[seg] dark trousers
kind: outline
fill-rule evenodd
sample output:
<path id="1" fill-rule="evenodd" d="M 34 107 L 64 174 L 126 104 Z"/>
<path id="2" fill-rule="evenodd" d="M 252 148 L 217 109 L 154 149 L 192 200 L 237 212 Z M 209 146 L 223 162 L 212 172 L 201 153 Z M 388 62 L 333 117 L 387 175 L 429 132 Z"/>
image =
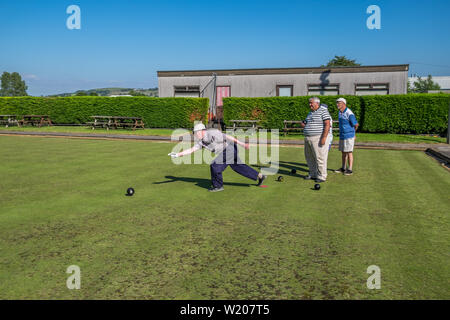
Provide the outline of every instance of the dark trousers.
<path id="1" fill-rule="evenodd" d="M 223 180 L 222 173 L 229 165 L 233 170 L 243 176 L 256 181 L 258 178 L 258 172 L 254 169 L 244 163 L 242 163 L 238 155 L 238 150 L 236 144 L 230 144 L 227 149 L 226 149 L 212 162 L 210 166 L 212 183 L 215 188 L 221 188 L 223 185 Z"/>

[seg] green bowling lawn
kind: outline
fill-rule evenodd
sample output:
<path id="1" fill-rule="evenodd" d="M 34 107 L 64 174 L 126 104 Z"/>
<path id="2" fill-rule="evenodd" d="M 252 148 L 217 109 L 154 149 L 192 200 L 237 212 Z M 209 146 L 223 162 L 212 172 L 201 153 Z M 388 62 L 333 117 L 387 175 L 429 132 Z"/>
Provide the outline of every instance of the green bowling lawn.
<path id="1" fill-rule="evenodd" d="M 422 152 L 369 150 L 356 150 L 354 173 L 350 178 L 330 171 L 329 178 L 320 191 L 312 191 L 313 183 L 288 174 L 293 167 L 301 174 L 305 174 L 305 161 L 302 148 L 280 148 L 280 174 L 286 179 L 280 184 L 273 175 L 267 181 L 268 188 L 256 188 L 252 182 L 227 169 L 224 174 L 225 192 L 209 194 L 209 167 L 205 165 L 174 165 L 167 155 L 174 145 L 167 143 L 0 136 L 0 299 L 308 299 L 450 299 L 450 250 L 450 172 Z M 381 290 L 370 290 L 366 287 L 367 269 L 371 264 L 381 267 Z M 77 264 L 81 269 L 81 290 L 68 290 L 66 268 Z M 341 155 L 333 148 L 329 158 L 329 169 L 338 169 Z M 136 194 L 132 197 L 125 197 L 127 187 L 134 187 Z"/>

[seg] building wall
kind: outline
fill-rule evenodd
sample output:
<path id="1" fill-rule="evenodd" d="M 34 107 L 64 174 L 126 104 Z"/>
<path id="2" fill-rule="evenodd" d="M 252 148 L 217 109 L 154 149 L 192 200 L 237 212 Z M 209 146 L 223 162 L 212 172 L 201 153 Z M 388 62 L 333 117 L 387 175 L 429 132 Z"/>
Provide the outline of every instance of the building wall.
<path id="1" fill-rule="evenodd" d="M 319 84 L 323 83 L 334 84 L 339 84 L 340 95 L 355 95 L 355 84 L 366 84 L 389 83 L 389 94 L 405 94 L 407 90 L 406 86 L 408 79 L 407 71 L 398 71 L 394 72 L 343 73 L 319 74 L 291 74 L 269 75 L 245 75 L 217 76 L 217 86 L 231 86 L 231 97 L 269 97 L 277 95 L 276 90 L 276 85 L 293 85 L 293 96 L 307 96 L 308 84 Z M 200 86 L 201 91 L 211 79 L 211 76 L 182 76 L 178 77 L 159 77 L 159 97 L 174 97 L 174 86 Z M 212 87 L 205 89 L 205 97 L 212 97 Z"/>

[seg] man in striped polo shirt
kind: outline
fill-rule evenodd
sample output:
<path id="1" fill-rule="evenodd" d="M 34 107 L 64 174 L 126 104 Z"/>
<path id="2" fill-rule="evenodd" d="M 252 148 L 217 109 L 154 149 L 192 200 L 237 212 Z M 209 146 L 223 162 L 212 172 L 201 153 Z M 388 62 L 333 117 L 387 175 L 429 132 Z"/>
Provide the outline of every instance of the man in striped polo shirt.
<path id="1" fill-rule="evenodd" d="M 309 175 L 304 179 L 309 180 L 313 179 L 317 182 L 325 182 L 327 177 L 327 160 L 331 136 L 330 129 L 332 120 L 327 108 L 321 105 L 320 104 L 320 98 L 315 97 L 308 100 L 311 111 L 307 116 L 306 120 L 301 124 L 304 129 L 305 141 L 305 145 L 304 149 L 306 161 L 309 168 Z"/>

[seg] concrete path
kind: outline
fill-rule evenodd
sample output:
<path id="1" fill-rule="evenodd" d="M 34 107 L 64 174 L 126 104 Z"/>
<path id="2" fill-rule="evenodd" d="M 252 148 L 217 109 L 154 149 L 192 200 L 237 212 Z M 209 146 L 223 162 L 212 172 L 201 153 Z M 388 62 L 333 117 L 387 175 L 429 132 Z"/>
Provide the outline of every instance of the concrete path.
<path id="1" fill-rule="evenodd" d="M 430 146 L 426 151 L 426 153 L 434 157 L 438 160 L 443 164 L 449 167 L 450 163 L 450 145 L 437 145 L 435 146 Z"/>
<path id="2" fill-rule="evenodd" d="M 0 130 L 0 135 L 36 136 L 47 137 L 65 137 L 74 138 L 97 139 L 117 139 L 140 140 L 167 142 L 171 142 L 171 138 L 166 136 L 154 136 L 128 135 L 106 134 L 83 133 L 43 132 L 33 132 Z M 410 150 L 425 151 L 430 150 L 438 154 L 442 154 L 449 159 L 450 155 L 450 145 L 442 144 L 423 144 L 401 143 L 366 142 L 360 142 L 356 141 L 355 147 L 361 149 L 377 149 L 400 150 Z M 280 138 L 279 145 L 286 146 L 300 146 L 304 145 L 304 140 L 281 140 Z M 260 140 L 259 142 L 263 144 L 270 144 L 271 140 Z M 333 146 L 337 147 L 339 142 L 335 140 Z"/>

